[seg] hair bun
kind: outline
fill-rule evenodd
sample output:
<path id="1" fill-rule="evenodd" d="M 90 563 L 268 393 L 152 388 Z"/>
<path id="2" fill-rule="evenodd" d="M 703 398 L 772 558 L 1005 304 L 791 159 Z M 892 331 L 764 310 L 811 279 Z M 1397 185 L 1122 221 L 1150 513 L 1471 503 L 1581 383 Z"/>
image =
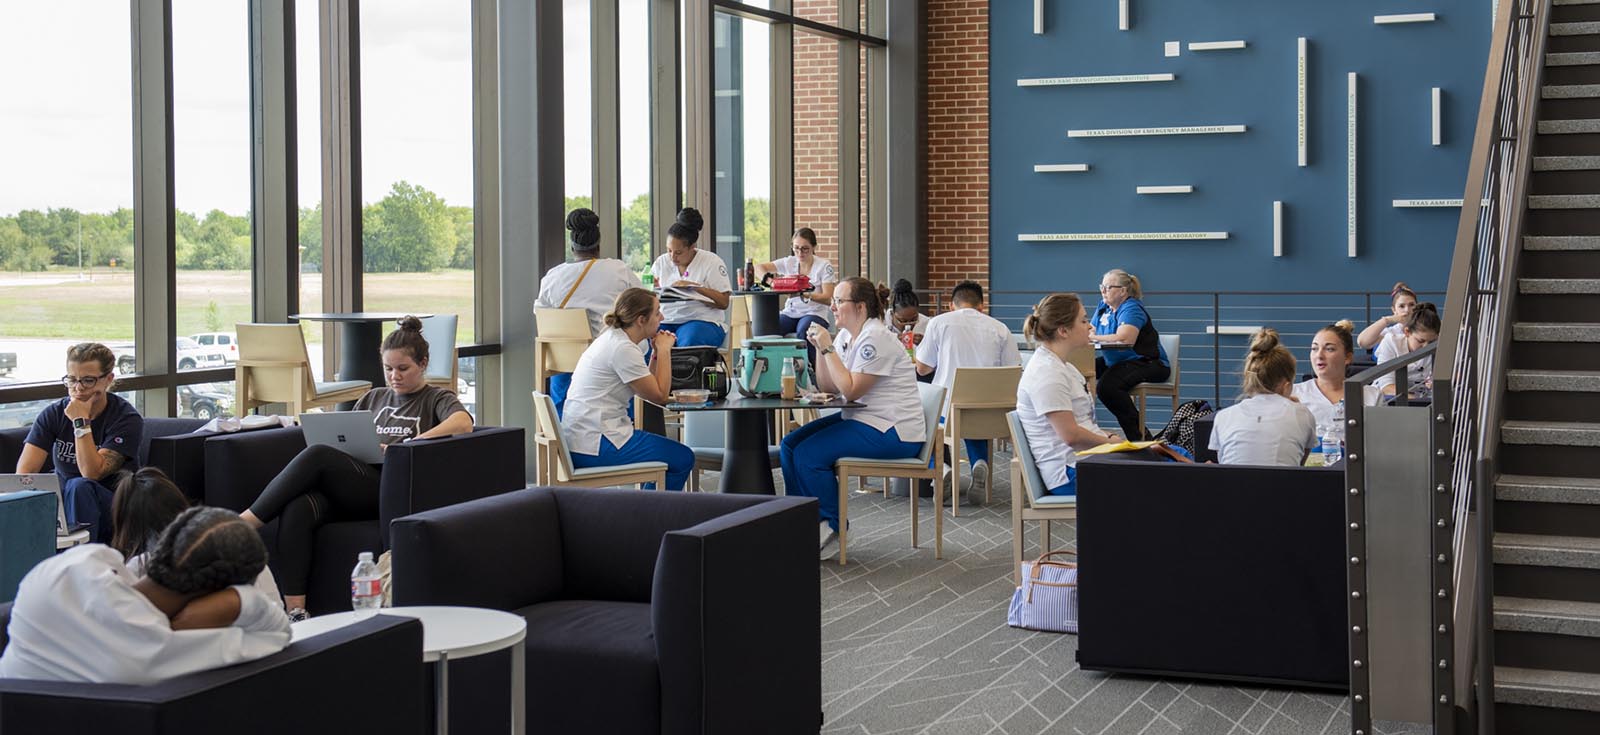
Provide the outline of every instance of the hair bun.
<path id="1" fill-rule="evenodd" d="M 703 229 L 704 220 L 700 212 L 696 209 L 692 207 L 685 207 L 677 212 L 676 222 L 697 232 Z"/>
<path id="2" fill-rule="evenodd" d="M 1332 326 L 1336 327 L 1346 332 L 1354 332 L 1354 323 L 1348 319 L 1342 319 L 1335 322 Z"/>
<path id="3" fill-rule="evenodd" d="M 599 217 L 593 210 L 586 208 L 576 208 L 567 215 L 565 226 L 571 232 L 570 240 L 577 249 L 591 249 L 600 242 Z"/>
<path id="4" fill-rule="evenodd" d="M 1249 348 L 1252 353 L 1268 353 L 1279 347 L 1280 342 L 1278 333 L 1275 329 L 1269 328 L 1263 328 L 1253 335 Z"/>
<path id="5" fill-rule="evenodd" d="M 397 328 L 404 331 L 421 332 L 423 324 L 418 317 L 411 315 L 407 315 L 397 320 Z"/>
<path id="6" fill-rule="evenodd" d="M 913 292 L 915 289 L 914 285 L 907 279 L 901 278 L 896 281 L 893 286 L 893 292 L 898 293 L 909 292 Z"/>

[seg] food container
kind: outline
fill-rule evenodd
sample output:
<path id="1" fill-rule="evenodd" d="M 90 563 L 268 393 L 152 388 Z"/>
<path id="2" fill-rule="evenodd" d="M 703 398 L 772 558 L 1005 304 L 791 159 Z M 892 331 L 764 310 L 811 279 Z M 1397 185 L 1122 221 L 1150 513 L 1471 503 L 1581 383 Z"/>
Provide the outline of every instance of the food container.
<path id="1" fill-rule="evenodd" d="M 671 402 L 685 404 L 699 404 L 708 402 L 711 398 L 711 391 L 706 389 L 679 389 L 674 391 L 670 394 Z"/>

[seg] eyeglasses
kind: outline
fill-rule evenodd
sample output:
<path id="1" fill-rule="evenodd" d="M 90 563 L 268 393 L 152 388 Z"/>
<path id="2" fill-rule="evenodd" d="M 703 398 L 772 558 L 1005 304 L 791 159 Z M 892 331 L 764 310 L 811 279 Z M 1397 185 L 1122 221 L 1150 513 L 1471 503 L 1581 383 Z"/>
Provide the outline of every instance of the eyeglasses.
<path id="1" fill-rule="evenodd" d="M 831 298 L 832 304 L 836 306 L 842 303 L 861 303 L 861 301 L 857 299 L 848 299 L 837 297 Z"/>
<path id="2" fill-rule="evenodd" d="M 110 375 L 110 371 L 97 376 L 88 376 L 81 378 L 76 378 L 72 376 L 62 376 L 61 383 L 70 389 L 75 384 L 81 388 L 86 389 L 92 388 L 101 380 Z"/>
<path id="3" fill-rule="evenodd" d="M 1122 285 L 1106 285 L 1102 284 L 1098 289 L 1102 292 L 1108 291 L 1112 289 L 1127 288 Z"/>

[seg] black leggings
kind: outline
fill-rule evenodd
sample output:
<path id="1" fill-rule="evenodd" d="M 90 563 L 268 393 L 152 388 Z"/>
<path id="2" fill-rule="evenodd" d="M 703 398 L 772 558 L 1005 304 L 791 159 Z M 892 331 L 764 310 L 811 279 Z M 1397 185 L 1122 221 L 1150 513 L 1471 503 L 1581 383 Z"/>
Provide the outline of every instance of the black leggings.
<path id="1" fill-rule="evenodd" d="M 1166 381 L 1170 375 L 1170 368 L 1157 360 L 1143 359 L 1126 360 L 1108 368 L 1102 358 L 1096 358 L 1096 392 L 1101 402 L 1116 418 L 1127 440 L 1139 441 L 1148 433 L 1141 424 L 1138 409 L 1130 395 L 1131 390 L 1141 383 Z"/>
<path id="2" fill-rule="evenodd" d="M 324 445 L 311 445 L 296 456 L 268 485 L 249 509 L 263 523 L 278 519 L 276 534 L 278 585 L 285 596 L 306 595 L 316 531 L 324 523 L 334 520 L 362 520 L 378 518 L 380 468 L 360 461 L 339 449 Z"/>

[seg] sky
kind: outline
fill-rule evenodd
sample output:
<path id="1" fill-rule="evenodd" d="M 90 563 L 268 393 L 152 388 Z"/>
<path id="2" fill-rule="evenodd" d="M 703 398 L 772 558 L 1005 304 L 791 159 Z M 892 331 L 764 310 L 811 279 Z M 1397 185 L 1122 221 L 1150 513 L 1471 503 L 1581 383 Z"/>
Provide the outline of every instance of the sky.
<path id="1" fill-rule="evenodd" d="M 58 2 L 7 2 L 0 5 L 0 178 L 0 216 L 26 209 L 71 208 L 98 213 L 132 205 L 131 81 L 128 3 L 124 0 L 62 0 Z M 432 190 L 453 206 L 472 204 L 470 13 L 466 0 L 368 0 L 362 4 L 363 201 L 378 201 L 400 179 Z M 202 214 L 213 209 L 242 215 L 250 206 L 248 37 L 245 0 L 173 0 L 174 170 L 177 209 Z M 622 195 L 625 202 L 649 189 L 647 0 L 619 0 L 619 45 Z M 563 0 L 566 191 L 570 195 L 591 194 L 589 115 L 589 0 Z M 319 67 L 315 0 L 296 2 L 301 205 L 313 206 L 320 197 Z M 768 40 L 762 24 L 741 20 L 746 25 L 744 62 L 747 196 L 766 197 L 769 189 Z"/>

